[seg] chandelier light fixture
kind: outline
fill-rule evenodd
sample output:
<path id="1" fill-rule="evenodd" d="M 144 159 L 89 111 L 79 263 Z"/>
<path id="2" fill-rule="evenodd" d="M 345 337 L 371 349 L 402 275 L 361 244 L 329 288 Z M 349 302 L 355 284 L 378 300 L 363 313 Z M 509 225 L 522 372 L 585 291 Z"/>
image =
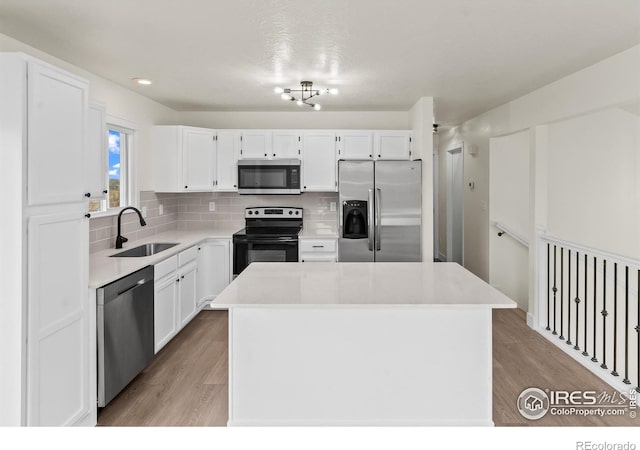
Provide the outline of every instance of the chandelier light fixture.
<path id="1" fill-rule="evenodd" d="M 337 95 L 339 90 L 335 88 L 327 89 L 313 89 L 313 81 L 300 81 L 300 89 L 293 89 L 277 87 L 273 89 L 275 93 L 281 96 L 282 100 L 295 102 L 298 106 L 307 105 L 318 111 L 322 108 L 320 104 L 311 102 L 309 100 L 317 96 L 328 94 Z"/>

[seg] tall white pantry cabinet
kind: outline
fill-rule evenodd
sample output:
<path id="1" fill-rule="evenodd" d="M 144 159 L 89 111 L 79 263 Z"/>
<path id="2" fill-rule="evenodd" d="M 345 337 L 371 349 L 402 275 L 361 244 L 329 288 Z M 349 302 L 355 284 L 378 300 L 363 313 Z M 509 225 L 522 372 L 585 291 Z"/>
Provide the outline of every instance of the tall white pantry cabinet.
<path id="1" fill-rule="evenodd" d="M 88 300 L 88 198 L 96 195 L 89 192 L 85 167 L 96 156 L 87 153 L 88 81 L 21 53 L 0 53 L 0 146 L 2 150 L 0 202 L 2 209 L 0 241 L 0 278 L 2 289 L 0 314 L 0 425 L 53 426 L 95 424 L 95 370 L 90 370 L 95 364 L 95 303 Z"/>

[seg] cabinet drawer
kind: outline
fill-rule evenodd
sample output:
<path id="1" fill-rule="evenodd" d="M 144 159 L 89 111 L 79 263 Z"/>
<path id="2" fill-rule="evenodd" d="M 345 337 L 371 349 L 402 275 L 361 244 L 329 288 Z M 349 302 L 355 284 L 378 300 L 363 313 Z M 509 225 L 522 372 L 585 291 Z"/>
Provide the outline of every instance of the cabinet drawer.
<path id="1" fill-rule="evenodd" d="M 308 253 L 306 254 L 300 254 L 300 262 L 309 262 L 307 263 L 316 262 L 337 262 L 336 254 L 322 254 L 322 255 L 314 253 Z"/>
<path id="2" fill-rule="evenodd" d="M 175 271 L 178 266 L 178 257 L 175 255 L 171 257 L 154 265 L 154 279 L 159 280 L 170 273 Z"/>
<path id="3" fill-rule="evenodd" d="M 323 253 L 327 252 L 334 253 L 336 252 L 336 239 L 303 239 L 299 241 L 300 253 L 306 253 L 310 252 L 315 253 Z"/>
<path id="4" fill-rule="evenodd" d="M 182 266 L 191 261 L 196 259 L 197 257 L 197 246 L 194 246 L 178 254 L 178 266 Z"/>

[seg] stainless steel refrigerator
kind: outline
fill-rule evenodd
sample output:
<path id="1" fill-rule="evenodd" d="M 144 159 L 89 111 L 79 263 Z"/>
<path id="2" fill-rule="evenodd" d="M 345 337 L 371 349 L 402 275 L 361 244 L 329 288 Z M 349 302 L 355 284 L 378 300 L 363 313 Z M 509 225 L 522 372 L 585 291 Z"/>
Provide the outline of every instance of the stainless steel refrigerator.
<path id="1" fill-rule="evenodd" d="M 343 262 L 421 262 L 421 161 L 365 161 L 343 160 L 338 162 L 339 210 L 339 254 L 338 261 Z"/>

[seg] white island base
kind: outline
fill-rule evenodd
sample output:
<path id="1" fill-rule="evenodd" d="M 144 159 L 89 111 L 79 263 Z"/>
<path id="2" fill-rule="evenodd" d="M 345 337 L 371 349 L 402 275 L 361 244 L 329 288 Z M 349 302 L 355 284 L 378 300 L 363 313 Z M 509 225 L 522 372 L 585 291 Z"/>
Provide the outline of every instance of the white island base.
<path id="1" fill-rule="evenodd" d="M 458 265 L 421 263 L 363 264 L 269 264 L 253 264 L 220 295 L 229 308 L 229 425 L 258 426 L 359 426 L 447 426 L 492 426 L 492 308 L 515 307 L 515 303 Z M 471 294 L 476 300 L 464 299 Z"/>

